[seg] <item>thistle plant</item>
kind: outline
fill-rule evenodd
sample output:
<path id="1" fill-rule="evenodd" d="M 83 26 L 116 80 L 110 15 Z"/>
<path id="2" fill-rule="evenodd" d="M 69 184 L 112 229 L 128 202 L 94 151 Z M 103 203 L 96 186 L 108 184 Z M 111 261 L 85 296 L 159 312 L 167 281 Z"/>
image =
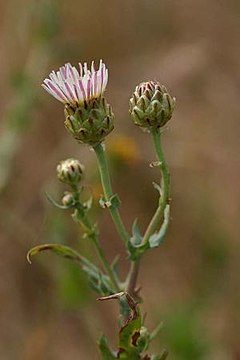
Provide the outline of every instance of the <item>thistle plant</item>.
<path id="1" fill-rule="evenodd" d="M 103 195 L 99 201 L 100 206 L 106 209 L 110 212 L 116 231 L 126 250 L 126 256 L 129 261 L 129 273 L 123 280 L 119 275 L 118 266 L 118 257 L 111 262 L 107 258 L 102 248 L 98 226 L 92 222 L 89 211 L 93 205 L 91 198 L 85 202 L 84 189 L 82 182 L 84 167 L 77 159 L 68 159 L 60 162 L 57 167 L 57 178 L 68 187 L 60 204 L 56 202 L 48 195 L 49 200 L 61 210 L 72 210 L 72 218 L 81 226 L 84 238 L 93 243 L 99 260 L 99 265 L 95 264 L 68 245 L 50 244 L 36 246 L 29 251 L 27 257 L 30 262 L 33 255 L 45 250 L 50 250 L 66 258 L 76 261 L 87 275 L 90 285 L 97 292 L 99 301 L 109 301 L 113 299 L 118 300 L 121 317 L 117 350 L 113 351 L 109 348 L 105 335 L 101 337 L 98 343 L 102 360 L 121 359 L 162 360 L 167 358 L 167 351 L 163 350 L 160 355 L 149 355 L 149 347 L 152 340 L 159 332 L 161 324 L 151 333 L 145 326 L 144 318 L 141 314 L 140 307 L 141 298 L 139 293 L 138 276 L 141 258 L 150 249 L 158 247 L 164 239 L 168 228 L 170 216 L 170 179 L 169 172 L 162 148 L 161 142 L 162 128 L 171 118 L 175 105 L 175 101 L 164 86 L 155 81 L 144 82 L 137 86 L 130 100 L 130 114 L 134 123 L 151 135 L 157 159 L 149 165 L 159 167 L 161 175 L 161 184 L 153 183 L 159 195 L 158 205 L 144 233 L 141 234 L 137 221 L 134 221 L 131 232 L 127 230 L 120 214 L 119 209 L 121 202 L 118 195 L 113 192 L 106 154 L 104 140 L 114 128 L 113 122 L 114 118 L 113 112 L 105 97 L 105 92 L 108 80 L 108 70 L 101 60 L 97 70 L 93 61 L 90 70 L 86 63 L 79 65 L 79 70 L 68 62 L 56 72 L 52 71 L 48 78 L 44 80 L 42 85 L 44 89 L 58 100 L 64 104 L 65 126 L 70 135 L 81 144 L 86 144 L 94 150 L 99 171 L 103 191 Z"/>

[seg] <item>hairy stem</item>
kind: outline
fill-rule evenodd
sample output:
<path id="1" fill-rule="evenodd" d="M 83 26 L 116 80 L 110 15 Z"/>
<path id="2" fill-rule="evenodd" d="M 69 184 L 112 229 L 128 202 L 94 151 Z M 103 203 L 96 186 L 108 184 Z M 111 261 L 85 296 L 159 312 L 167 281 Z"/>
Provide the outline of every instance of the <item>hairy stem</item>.
<path id="1" fill-rule="evenodd" d="M 96 154 L 99 170 L 105 199 L 107 202 L 111 202 L 111 198 L 113 194 L 110 177 L 108 167 L 108 165 L 105 153 L 104 147 L 101 143 L 93 147 L 94 150 Z M 121 239 L 124 241 L 125 245 L 127 244 L 129 237 L 129 236 L 121 218 L 120 214 L 117 208 L 113 206 L 110 205 L 109 209 L 114 223 L 118 233 Z"/>

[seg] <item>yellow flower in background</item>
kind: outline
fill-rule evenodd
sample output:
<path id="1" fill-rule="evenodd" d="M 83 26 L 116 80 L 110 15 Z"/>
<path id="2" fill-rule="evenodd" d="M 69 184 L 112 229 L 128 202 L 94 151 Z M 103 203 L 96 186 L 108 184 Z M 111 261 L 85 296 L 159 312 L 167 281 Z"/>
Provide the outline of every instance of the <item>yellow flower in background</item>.
<path id="1" fill-rule="evenodd" d="M 134 140 L 133 138 L 123 135 L 118 135 L 113 137 L 112 137 L 108 144 L 108 149 L 110 158 L 118 164 L 121 164 L 129 166 L 136 164 L 139 160 L 140 158 L 140 152 L 139 148 L 137 144 Z"/>

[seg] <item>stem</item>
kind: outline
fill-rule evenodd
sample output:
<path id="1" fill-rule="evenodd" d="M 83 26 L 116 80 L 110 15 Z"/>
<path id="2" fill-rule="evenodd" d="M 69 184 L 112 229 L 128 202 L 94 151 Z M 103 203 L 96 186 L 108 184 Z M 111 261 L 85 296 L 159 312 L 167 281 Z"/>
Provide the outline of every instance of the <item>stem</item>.
<path id="1" fill-rule="evenodd" d="M 136 285 L 139 272 L 140 264 L 140 259 L 131 262 L 131 267 L 128 276 L 127 286 L 127 290 L 126 290 L 131 296 L 135 297 L 136 293 Z"/>
<path id="2" fill-rule="evenodd" d="M 104 146 L 100 143 L 93 147 L 93 148 L 96 154 L 99 169 L 102 185 L 105 198 L 105 200 L 110 202 L 113 195 L 113 194 L 110 177 L 108 167 L 108 165 L 105 153 Z M 121 218 L 120 214 L 117 208 L 113 206 L 110 206 L 109 209 L 114 223 L 116 228 L 119 235 L 126 245 L 128 241 L 129 237 L 129 236 Z"/>
<path id="3" fill-rule="evenodd" d="M 160 164 L 161 174 L 162 178 L 161 179 L 161 187 L 162 193 L 159 202 L 158 206 L 147 228 L 142 241 L 143 244 L 147 243 L 151 235 L 156 231 L 163 216 L 165 208 L 169 200 L 170 183 L 170 179 L 169 172 L 165 158 L 162 150 L 161 143 L 161 136 L 160 129 L 156 129 L 152 131 L 152 135 L 156 152 L 157 158 Z M 131 294 L 135 295 L 136 284 L 139 271 L 140 263 L 140 259 L 131 263 L 131 267 L 129 272 L 128 279 L 127 291 Z"/>
<path id="4" fill-rule="evenodd" d="M 157 209 L 150 222 L 143 238 L 143 243 L 147 242 L 152 234 L 156 231 L 163 216 L 165 208 L 169 201 L 170 187 L 170 177 L 168 167 L 164 155 L 161 144 L 161 136 L 160 129 L 156 129 L 151 132 L 153 139 L 157 158 L 160 164 L 161 174 L 162 178 L 161 179 L 161 188 L 162 192 Z"/>
<path id="5" fill-rule="evenodd" d="M 84 216 L 80 221 L 82 225 L 86 230 L 88 235 L 92 240 L 95 246 L 97 253 L 97 254 L 105 269 L 111 281 L 115 291 L 120 291 L 120 289 L 117 281 L 113 273 L 111 266 L 110 266 L 108 261 L 105 256 L 104 252 L 99 241 L 98 237 L 96 233 L 93 229 L 92 225 L 86 216 Z"/>

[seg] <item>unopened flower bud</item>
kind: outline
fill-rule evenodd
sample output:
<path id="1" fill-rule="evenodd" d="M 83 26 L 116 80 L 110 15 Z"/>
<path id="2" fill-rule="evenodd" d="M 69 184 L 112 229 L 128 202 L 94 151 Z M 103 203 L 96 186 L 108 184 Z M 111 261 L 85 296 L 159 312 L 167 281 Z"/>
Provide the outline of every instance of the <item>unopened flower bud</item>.
<path id="1" fill-rule="evenodd" d="M 150 81 L 141 83 L 137 86 L 130 101 L 130 113 L 133 120 L 135 124 L 139 126 L 150 130 L 156 128 L 162 127 L 171 119 L 172 115 L 175 105 L 175 98 L 171 97 L 166 88 L 162 85 L 155 81 Z"/>
<path id="2" fill-rule="evenodd" d="M 57 176 L 60 181 L 69 185 L 77 185 L 82 179 L 83 175 L 84 167 L 78 160 L 74 159 L 67 159 L 65 160 L 60 162 L 57 167 Z"/>
<path id="3" fill-rule="evenodd" d="M 75 200 L 73 194 L 70 192 L 65 192 L 65 193 L 62 199 L 62 203 L 63 205 L 68 207 L 69 206 L 73 205 L 75 202 Z"/>

